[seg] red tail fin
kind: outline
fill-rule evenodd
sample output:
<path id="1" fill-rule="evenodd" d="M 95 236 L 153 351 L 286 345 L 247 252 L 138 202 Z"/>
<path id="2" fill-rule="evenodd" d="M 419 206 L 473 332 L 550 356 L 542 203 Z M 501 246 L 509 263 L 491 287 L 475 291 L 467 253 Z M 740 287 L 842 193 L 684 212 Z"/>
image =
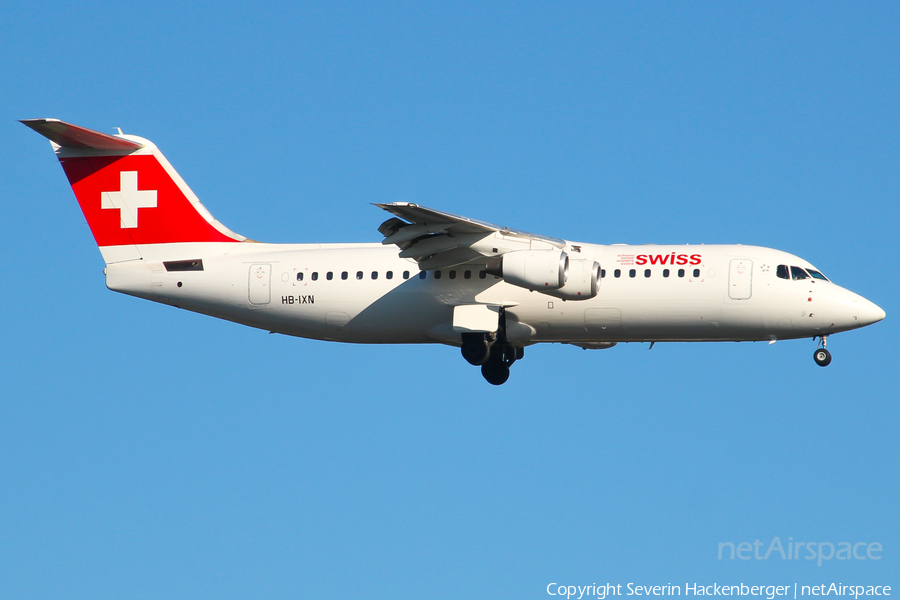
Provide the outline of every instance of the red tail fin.
<path id="1" fill-rule="evenodd" d="M 35 119 L 21 122 L 50 139 L 101 252 L 110 247 L 193 242 L 240 242 L 246 238 L 232 232 L 215 220 L 155 146 L 147 140 L 134 136 L 119 135 L 113 136 L 82 128 L 52 119 Z"/>

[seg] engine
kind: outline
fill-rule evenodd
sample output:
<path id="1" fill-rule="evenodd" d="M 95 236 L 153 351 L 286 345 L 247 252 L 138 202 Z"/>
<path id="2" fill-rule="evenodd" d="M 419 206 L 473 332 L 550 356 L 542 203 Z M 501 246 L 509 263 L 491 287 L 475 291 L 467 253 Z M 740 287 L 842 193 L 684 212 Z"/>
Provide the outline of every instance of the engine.
<path id="1" fill-rule="evenodd" d="M 555 290 L 548 290 L 543 293 L 567 300 L 584 300 L 592 298 L 598 295 L 601 271 L 599 263 L 591 260 L 575 259 L 569 261 L 569 267 L 568 278 L 564 286 Z"/>
<path id="2" fill-rule="evenodd" d="M 531 290 L 542 291 L 558 290 L 566 284 L 568 275 L 569 261 L 567 254 L 560 250 L 548 250 L 528 251 L 518 251 L 508 252 L 490 262 L 486 269 L 487 273 L 500 277 L 510 284 Z"/>

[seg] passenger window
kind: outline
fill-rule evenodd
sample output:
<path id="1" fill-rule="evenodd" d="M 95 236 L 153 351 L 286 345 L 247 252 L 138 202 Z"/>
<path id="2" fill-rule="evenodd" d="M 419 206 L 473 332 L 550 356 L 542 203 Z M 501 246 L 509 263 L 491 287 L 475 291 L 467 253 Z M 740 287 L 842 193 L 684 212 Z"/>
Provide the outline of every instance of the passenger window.
<path id="1" fill-rule="evenodd" d="M 456 277 L 456 272 L 455 270 L 451 270 L 449 273 L 449 278 L 451 279 L 455 279 Z"/>
<path id="2" fill-rule="evenodd" d="M 651 275 L 651 270 L 649 269 L 645 269 L 644 274 L 645 278 L 649 278 Z"/>
<path id="3" fill-rule="evenodd" d="M 326 279 L 329 280 L 329 281 L 333 279 L 333 272 L 327 272 L 326 275 Z"/>
<path id="4" fill-rule="evenodd" d="M 479 273 L 479 278 L 481 279 L 485 279 L 487 275 L 486 271 L 485 270 L 481 270 Z"/>
<path id="5" fill-rule="evenodd" d="M 693 272 L 693 276 L 694 278 L 698 278 L 700 275 L 700 270 L 698 269 L 694 269 Z"/>
<path id="6" fill-rule="evenodd" d="M 679 269 L 678 272 L 678 277 L 683 278 L 685 275 L 685 270 L 683 269 Z"/>
<path id="7" fill-rule="evenodd" d="M 606 271 L 605 269 L 601 269 L 600 275 L 601 279 L 604 278 L 606 278 Z"/>
<path id="8" fill-rule="evenodd" d="M 777 266 L 776 270 L 776 274 L 778 278 L 785 279 L 790 279 L 788 270 L 788 266 L 783 264 Z"/>
<path id="9" fill-rule="evenodd" d="M 616 278 L 620 278 L 621 274 L 621 270 L 619 269 L 615 269 L 614 273 L 614 277 Z"/>
<path id="10" fill-rule="evenodd" d="M 427 272 L 425 271 L 420 271 L 419 274 L 419 278 L 424 280 L 427 276 Z"/>
<path id="11" fill-rule="evenodd" d="M 435 272 L 434 270 L 434 279 L 441 279 L 442 275 L 442 273 L 440 270 L 436 270 Z"/>
<path id="12" fill-rule="evenodd" d="M 463 275 L 465 280 L 466 278 L 467 280 L 471 278 L 471 271 L 469 270 L 465 270 Z"/>
<path id="13" fill-rule="evenodd" d="M 813 269 L 807 269 L 807 271 L 813 278 L 826 281 L 829 281 L 822 273 Z"/>
<path id="14" fill-rule="evenodd" d="M 373 271 L 371 274 L 371 276 L 372 280 L 376 280 L 378 278 L 378 274 L 377 271 Z"/>
<path id="15" fill-rule="evenodd" d="M 387 271 L 386 274 L 386 279 L 391 280 L 393 277 L 393 272 L 391 271 Z"/>
<path id="16" fill-rule="evenodd" d="M 791 266 L 791 278 L 794 280 L 801 280 L 809 278 L 809 276 L 806 271 L 799 267 L 795 266 Z"/>
<path id="17" fill-rule="evenodd" d="M 317 272 L 313 272 L 311 275 L 311 279 L 315 282 L 318 278 L 318 274 Z"/>
<path id="18" fill-rule="evenodd" d="M 362 280 L 364 275 L 362 271 L 358 271 L 356 275 L 356 279 L 358 280 Z"/>
<path id="19" fill-rule="evenodd" d="M 302 272 L 298 272 L 297 275 L 297 281 L 303 281 L 304 275 Z"/>
<path id="20" fill-rule="evenodd" d="M 668 278 L 670 274 L 670 270 L 668 269 L 664 269 L 663 272 L 663 276 L 664 278 Z"/>
<path id="21" fill-rule="evenodd" d="M 410 274 L 409 271 L 404 271 L 403 274 L 403 279 L 405 280 L 409 279 Z"/>
<path id="22" fill-rule="evenodd" d="M 636 270 L 634 269 L 630 269 L 629 272 L 629 277 L 632 278 L 636 277 Z"/>
<path id="23" fill-rule="evenodd" d="M 343 280 L 347 280 L 348 278 L 348 273 L 347 271 L 343 271 L 341 274 L 341 279 Z"/>

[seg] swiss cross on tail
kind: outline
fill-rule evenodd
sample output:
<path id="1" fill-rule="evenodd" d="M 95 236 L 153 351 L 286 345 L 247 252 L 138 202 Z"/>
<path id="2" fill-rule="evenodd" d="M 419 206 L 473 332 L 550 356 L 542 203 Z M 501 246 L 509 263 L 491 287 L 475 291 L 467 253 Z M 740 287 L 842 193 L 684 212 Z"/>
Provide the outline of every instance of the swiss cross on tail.
<path id="1" fill-rule="evenodd" d="M 123 156 L 72 156 L 60 155 L 60 161 L 99 246 L 139 245 L 168 243 L 241 241 L 239 237 L 226 234 L 227 230 L 213 219 L 154 147 L 152 153 L 134 153 Z"/>
<path id="2" fill-rule="evenodd" d="M 196 242 L 239 242 L 247 239 L 230 231 L 213 218 L 156 147 L 148 140 L 134 136 L 105 134 L 52 119 L 33 119 L 22 122 L 49 139 L 52 143 L 99 247 Z"/>
<path id="3" fill-rule="evenodd" d="M 136 228 L 138 224 L 138 208 L 157 208 L 157 190 L 138 190 L 138 171 L 121 171 L 120 176 L 120 191 L 102 192 L 101 197 L 101 209 L 120 209 L 120 228 Z"/>

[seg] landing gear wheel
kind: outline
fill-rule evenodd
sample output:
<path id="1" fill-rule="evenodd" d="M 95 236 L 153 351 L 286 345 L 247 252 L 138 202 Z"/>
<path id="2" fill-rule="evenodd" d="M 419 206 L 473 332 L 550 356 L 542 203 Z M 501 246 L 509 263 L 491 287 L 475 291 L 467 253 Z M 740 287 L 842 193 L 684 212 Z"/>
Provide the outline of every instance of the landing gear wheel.
<path id="1" fill-rule="evenodd" d="M 490 357 L 490 345 L 488 339 L 478 339 L 464 342 L 461 348 L 462 355 L 469 364 L 477 366 L 486 364 Z"/>
<path id="2" fill-rule="evenodd" d="M 482 376 L 491 384 L 497 386 L 501 385 L 509 379 L 510 374 L 510 370 L 508 366 L 499 361 L 491 361 L 481 366 Z"/>
<path id="3" fill-rule="evenodd" d="M 832 359 L 831 353 L 827 349 L 823 348 L 818 348 L 814 353 L 814 359 L 817 364 L 822 367 L 826 367 L 831 363 Z"/>

